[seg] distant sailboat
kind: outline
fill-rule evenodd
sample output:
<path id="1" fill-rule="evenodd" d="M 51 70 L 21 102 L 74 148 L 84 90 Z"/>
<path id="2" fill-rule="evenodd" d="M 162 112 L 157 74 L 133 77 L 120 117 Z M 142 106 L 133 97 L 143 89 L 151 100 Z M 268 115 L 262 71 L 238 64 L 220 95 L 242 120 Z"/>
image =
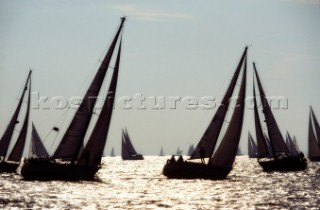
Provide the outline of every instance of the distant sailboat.
<path id="1" fill-rule="evenodd" d="M 258 156 L 258 149 L 257 145 L 253 139 L 253 138 L 250 132 L 248 134 L 248 156 L 251 158 L 257 158 Z"/>
<path id="2" fill-rule="evenodd" d="M 115 157 L 114 147 L 112 147 L 112 149 L 110 153 L 110 157 Z"/>
<path id="3" fill-rule="evenodd" d="M 28 129 L 29 121 L 29 115 L 30 107 L 31 99 L 30 101 L 31 93 L 31 75 L 32 71 L 30 70 L 25 84 L 23 90 L 21 97 L 14 113 L 4 133 L 0 141 L 0 155 L 1 159 L 0 166 L 0 172 L 15 172 L 20 163 L 23 153 L 25 146 L 26 138 Z M 8 151 L 10 143 L 13 139 L 12 140 L 14 130 L 17 124 L 19 123 L 18 118 L 24 98 L 27 90 L 28 90 L 27 103 L 26 112 L 22 127 L 19 135 L 13 148 L 11 152 Z"/>
<path id="4" fill-rule="evenodd" d="M 308 158 L 312 161 L 320 161 L 320 142 L 319 144 L 320 138 L 320 127 L 318 122 L 314 114 L 312 107 L 310 106 L 309 126 L 308 139 Z"/>
<path id="5" fill-rule="evenodd" d="M 93 109 L 112 59 L 113 54 L 124 24 L 125 17 L 123 17 L 107 53 L 101 64 L 78 109 L 75 114 L 58 147 L 50 159 L 41 158 L 33 159 L 29 159 L 22 165 L 21 174 L 25 179 L 38 180 L 79 180 L 83 179 L 92 180 L 97 171 L 100 169 L 101 160 L 106 142 L 113 109 L 114 99 L 116 92 L 117 83 L 121 51 L 121 38 L 119 42 L 118 51 L 112 76 L 108 91 L 107 96 L 89 139 L 83 150 L 81 149 L 93 114 Z M 53 131 L 59 131 L 59 128 L 54 126 Z"/>
<path id="6" fill-rule="evenodd" d="M 164 156 L 164 151 L 162 146 L 160 150 L 159 156 Z"/>
<path id="7" fill-rule="evenodd" d="M 145 158 L 140 154 L 138 154 L 133 146 L 127 130 L 128 129 L 123 129 L 122 132 L 122 159 L 125 160 L 142 160 Z"/>
<path id="8" fill-rule="evenodd" d="M 200 141 L 189 159 L 202 159 L 202 163 L 187 161 L 170 161 L 169 159 L 163 169 L 163 174 L 169 178 L 186 178 L 193 179 L 197 178 L 210 179 L 225 179 L 232 169 L 233 163 L 235 159 L 240 139 L 243 121 L 245 92 L 246 88 L 246 63 L 247 47 L 246 47 L 225 94 L 221 104 Z M 243 65 L 243 72 L 237 100 L 229 125 L 225 133 L 217 150 L 214 152 L 223 123 L 239 76 L 239 75 Z M 209 158 L 209 162 L 205 165 L 204 158 Z"/>
<path id="9" fill-rule="evenodd" d="M 178 146 L 176 153 L 176 155 L 182 155 L 182 152 L 184 151 L 180 150 L 180 148 Z"/>
<path id="10" fill-rule="evenodd" d="M 188 150 L 188 156 L 191 156 L 194 150 L 194 146 L 195 145 L 191 144 Z"/>
<path id="11" fill-rule="evenodd" d="M 256 95 L 255 90 L 255 83 L 253 79 L 253 86 L 254 104 L 256 132 L 258 143 L 258 149 L 261 149 L 261 153 L 259 150 L 259 157 L 258 162 L 264 171 L 295 171 L 304 170 L 307 165 L 306 159 L 304 157 L 303 152 L 298 155 L 291 154 L 282 136 L 269 105 L 254 63 L 253 62 L 254 73 L 256 77 L 257 82 L 260 94 L 260 98 L 262 103 L 264 115 L 272 150 L 272 158 L 269 157 L 269 153 L 266 142 L 266 138 L 263 137 L 260 121 L 257 109 Z"/>
<path id="12" fill-rule="evenodd" d="M 286 144 L 288 148 L 291 155 L 295 156 L 299 154 L 300 152 L 300 151 L 298 147 L 291 137 L 289 133 L 287 131 L 286 138 Z"/>

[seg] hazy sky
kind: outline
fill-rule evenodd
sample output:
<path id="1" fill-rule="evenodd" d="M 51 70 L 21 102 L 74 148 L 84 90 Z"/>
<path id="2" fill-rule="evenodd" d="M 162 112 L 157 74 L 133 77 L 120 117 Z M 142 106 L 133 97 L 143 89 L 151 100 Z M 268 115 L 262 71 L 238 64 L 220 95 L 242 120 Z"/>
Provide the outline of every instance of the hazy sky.
<path id="1" fill-rule="evenodd" d="M 197 99 L 200 104 L 203 97 L 214 97 L 217 105 L 225 91 L 245 46 L 249 44 L 247 95 L 252 96 L 252 62 L 255 61 L 267 95 L 287 99 L 287 108 L 273 109 L 275 116 L 283 134 L 287 131 L 296 136 L 301 149 L 307 152 L 307 140 L 309 105 L 313 106 L 316 115 L 320 121 L 320 96 L 319 92 L 320 64 L 320 0 L 251 0 L 155 1 L 151 0 L 123 1 L 98 1 L 72 0 L 66 1 L 36 0 L 22 1 L 0 0 L 0 95 L 2 99 L 0 106 L 0 135 L 2 135 L 16 105 L 29 69 L 33 68 L 32 101 L 32 110 L 31 117 L 50 152 L 54 151 L 74 111 L 70 110 L 66 116 L 66 109 L 56 109 L 54 97 L 65 97 L 70 104 L 70 97 L 83 95 L 107 50 L 123 15 L 127 16 L 123 36 L 123 45 L 118 86 L 117 98 L 145 96 L 145 108 L 132 103 L 132 109 L 124 109 L 118 101 L 114 111 L 106 148 L 107 155 L 113 145 L 117 154 L 120 154 L 121 128 L 126 126 L 137 150 L 145 154 L 158 154 L 162 145 L 167 155 L 175 152 L 178 146 L 186 152 L 191 143 L 197 144 L 216 110 L 202 108 L 186 109 L 187 98 Z M 248 129 L 252 132 L 255 138 L 252 110 L 247 107 L 241 140 L 241 149 L 246 153 Z M 152 97 L 164 97 L 166 105 L 164 109 L 155 109 L 152 105 Z M 181 97 L 174 110 L 170 103 L 173 97 Z M 49 103 L 38 105 L 38 99 L 47 95 Z M 59 136 L 50 131 L 54 125 L 61 128 Z M 103 88 L 105 93 L 108 86 L 107 81 Z M 108 81 L 112 69 L 108 71 Z"/>

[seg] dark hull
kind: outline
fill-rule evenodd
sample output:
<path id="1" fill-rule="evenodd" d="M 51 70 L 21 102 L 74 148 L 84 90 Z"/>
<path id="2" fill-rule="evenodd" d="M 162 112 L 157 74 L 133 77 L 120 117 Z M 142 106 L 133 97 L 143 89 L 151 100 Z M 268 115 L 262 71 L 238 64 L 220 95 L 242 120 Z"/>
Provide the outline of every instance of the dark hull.
<path id="1" fill-rule="evenodd" d="M 300 159 L 300 157 L 296 156 L 298 157 L 287 157 L 279 159 L 270 159 L 262 161 L 258 161 L 263 170 L 268 172 L 275 171 L 301 171 L 305 170 L 307 166 L 307 162 L 306 159 Z"/>
<path id="2" fill-rule="evenodd" d="M 189 162 L 169 162 L 164 166 L 163 171 L 163 175 L 167 176 L 168 178 L 179 179 L 211 179 L 216 180 L 221 179 L 225 179 L 229 173 L 232 169 L 231 168 L 227 168 L 217 167 L 199 163 Z"/>
<path id="3" fill-rule="evenodd" d="M 125 160 L 144 160 L 144 158 L 141 154 L 137 154 L 137 155 L 126 156 L 122 156 L 122 159 Z"/>
<path id="4" fill-rule="evenodd" d="M 320 156 L 316 157 L 308 157 L 310 161 L 320 161 Z"/>
<path id="5" fill-rule="evenodd" d="M 94 180 L 94 176 L 99 169 L 99 167 L 94 167 L 80 166 L 75 164 L 55 162 L 50 160 L 27 160 L 23 165 L 21 169 L 21 174 L 25 180 Z"/>
<path id="6" fill-rule="evenodd" d="M 0 165 L 0 173 L 4 172 L 15 173 L 17 169 L 20 164 L 21 163 L 7 162 L 1 162 Z"/>

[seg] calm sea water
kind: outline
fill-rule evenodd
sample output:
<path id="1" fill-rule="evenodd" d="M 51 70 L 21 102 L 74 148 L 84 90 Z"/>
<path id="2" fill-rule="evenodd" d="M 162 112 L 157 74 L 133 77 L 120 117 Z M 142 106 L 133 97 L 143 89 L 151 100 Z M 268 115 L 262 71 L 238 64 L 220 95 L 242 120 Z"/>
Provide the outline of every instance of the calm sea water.
<path id="1" fill-rule="evenodd" d="M 234 168 L 226 180 L 217 181 L 205 180 L 170 180 L 162 175 L 162 168 L 168 157 L 147 156 L 144 161 L 122 161 L 120 157 L 104 157 L 104 166 L 98 174 L 100 180 L 92 182 L 85 181 L 75 182 L 52 181 L 48 182 L 30 181 L 23 181 L 19 175 L 2 173 L 0 181 L 0 209 L 22 208 L 43 209 L 160 209 L 263 209 L 320 209 L 320 163 L 309 163 L 308 169 L 304 172 L 278 173 L 264 173 L 255 160 L 251 160 L 246 156 L 237 157 Z"/>

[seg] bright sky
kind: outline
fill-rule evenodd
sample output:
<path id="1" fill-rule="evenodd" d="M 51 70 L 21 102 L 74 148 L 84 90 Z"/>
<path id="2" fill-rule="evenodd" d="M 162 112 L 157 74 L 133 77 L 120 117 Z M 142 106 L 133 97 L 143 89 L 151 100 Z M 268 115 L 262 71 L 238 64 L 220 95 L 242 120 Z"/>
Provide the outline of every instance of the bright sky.
<path id="1" fill-rule="evenodd" d="M 286 98 L 288 107 L 280 109 L 272 109 L 283 134 L 287 131 L 296 136 L 301 149 L 307 152 L 307 140 L 309 105 L 313 106 L 316 115 L 320 121 L 320 95 L 318 91 L 320 74 L 320 0 L 228 0 L 218 1 L 206 0 L 194 2 L 190 0 L 165 2 L 152 0 L 122 1 L 73 0 L 65 1 L 36 0 L 22 1 L 0 0 L 0 95 L 2 99 L 0 106 L 0 135 L 2 135 L 16 105 L 29 69 L 33 69 L 32 82 L 32 119 L 47 147 L 53 152 L 69 122 L 72 111 L 64 118 L 66 109 L 55 110 L 54 97 L 63 97 L 69 100 L 72 96 L 82 96 L 95 73 L 113 37 L 123 15 L 127 16 L 123 36 L 123 45 L 118 86 L 117 98 L 126 97 L 134 98 L 136 94 L 146 97 L 145 109 L 139 108 L 134 103 L 132 109 L 123 109 L 117 103 L 113 116 L 105 152 L 110 153 L 111 147 L 115 147 L 116 154 L 120 154 L 121 129 L 126 126 L 137 150 L 144 154 L 158 154 L 162 145 L 167 154 L 174 153 L 179 146 L 185 153 L 191 143 L 197 144 L 216 110 L 199 108 L 187 109 L 182 98 L 192 97 L 200 102 L 202 97 L 215 97 L 217 105 L 225 91 L 245 46 L 249 44 L 247 95 L 252 96 L 252 62 L 255 61 L 267 95 Z M 243 152 L 247 152 L 247 139 L 249 129 L 255 138 L 252 110 L 247 107 L 240 145 Z M 149 97 L 165 97 L 166 103 L 164 109 L 154 109 Z M 181 97 L 176 109 L 170 109 L 168 104 L 171 97 Z M 36 109 L 38 101 L 38 92 L 40 96 L 49 96 L 48 103 L 40 105 L 40 109 Z M 56 137 L 52 132 L 48 135 L 53 126 L 59 126 L 61 130 L 60 135 Z M 49 105 L 51 109 L 43 109 Z"/>

